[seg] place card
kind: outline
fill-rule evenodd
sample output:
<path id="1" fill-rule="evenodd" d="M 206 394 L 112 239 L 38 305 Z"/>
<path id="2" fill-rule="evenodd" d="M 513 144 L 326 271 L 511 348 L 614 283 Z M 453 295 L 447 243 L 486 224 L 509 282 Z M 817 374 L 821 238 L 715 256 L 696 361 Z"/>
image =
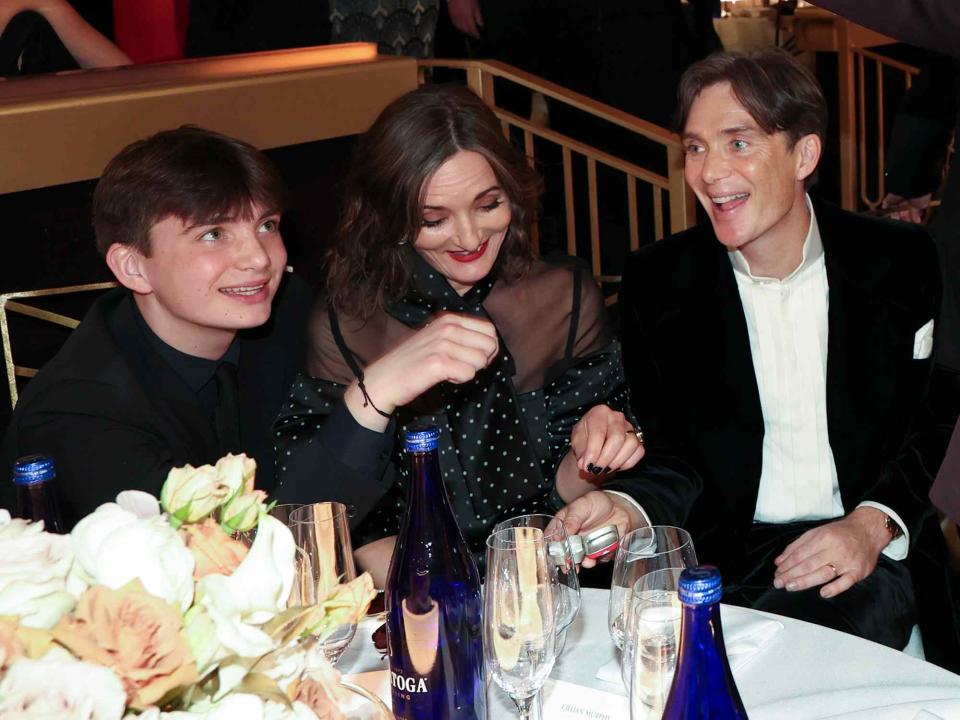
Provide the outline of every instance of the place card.
<path id="1" fill-rule="evenodd" d="M 624 696 L 560 680 L 548 680 L 543 689 L 543 717 L 552 720 L 624 720 L 630 717 L 629 708 L 629 699 Z"/>

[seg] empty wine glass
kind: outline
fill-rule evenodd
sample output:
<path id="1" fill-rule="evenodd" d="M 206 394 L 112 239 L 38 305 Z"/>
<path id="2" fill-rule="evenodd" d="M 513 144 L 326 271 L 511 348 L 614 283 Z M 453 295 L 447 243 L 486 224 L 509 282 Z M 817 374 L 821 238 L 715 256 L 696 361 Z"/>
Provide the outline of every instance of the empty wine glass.
<path id="1" fill-rule="evenodd" d="M 322 502 L 305 505 L 290 512 L 289 524 L 299 551 L 297 561 L 297 588 L 299 604 L 306 606 L 322 603 L 341 582 L 350 582 L 356 575 L 348 522 L 351 512 L 350 508 L 338 502 Z M 332 664 L 337 661 L 355 634 L 356 623 L 344 623 L 319 642 L 327 658 Z"/>
<path id="2" fill-rule="evenodd" d="M 559 657 L 563 649 L 566 630 L 572 623 L 578 614 L 581 604 L 581 591 L 573 555 L 563 521 L 546 514 L 528 514 L 509 519 L 499 523 L 494 528 L 494 533 L 508 528 L 519 527 L 535 527 L 543 531 L 543 536 L 547 547 L 548 567 L 554 587 L 555 611 L 557 634 L 556 652 Z"/>
<path id="3" fill-rule="evenodd" d="M 542 530 L 530 527 L 514 527 L 495 532 L 487 540 L 486 564 L 487 572 L 484 593 L 484 654 L 486 667 L 490 676 L 516 703 L 521 720 L 539 716 L 539 691 L 552 669 L 555 659 L 556 623 L 554 612 L 553 584 Z"/>
<path id="4" fill-rule="evenodd" d="M 648 526 L 630 532 L 621 539 L 615 559 L 608 610 L 608 625 L 613 640 L 619 649 L 623 650 L 626 613 L 635 584 L 642 576 L 660 569 L 693 567 L 698 564 L 691 537 L 685 529 L 669 526 Z"/>
<path id="5" fill-rule="evenodd" d="M 681 620 L 681 606 L 678 595 L 679 578 L 683 568 L 668 568 L 645 575 L 635 584 L 628 612 L 622 665 L 624 682 L 631 700 L 631 718 L 660 717 L 672 680 L 676 662 Z"/>

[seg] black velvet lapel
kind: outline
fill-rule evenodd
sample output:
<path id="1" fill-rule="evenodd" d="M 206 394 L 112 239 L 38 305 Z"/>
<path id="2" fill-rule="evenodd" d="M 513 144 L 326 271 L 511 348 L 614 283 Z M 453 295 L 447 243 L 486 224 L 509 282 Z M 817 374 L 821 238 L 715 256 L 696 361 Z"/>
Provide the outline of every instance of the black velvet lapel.
<path id="1" fill-rule="evenodd" d="M 866 446 L 871 435 L 863 430 L 876 420 L 872 409 L 882 408 L 893 402 L 891 383 L 896 375 L 895 354 L 878 352 L 878 348 L 891 348 L 897 345 L 897 328 L 903 325 L 902 319 L 895 317 L 905 312 L 879 284 L 878 279 L 895 275 L 889 258 L 881 253 L 863 252 L 869 241 L 857 242 L 850 236 L 858 229 L 850 227 L 844 214 L 832 207 L 814 203 L 823 244 L 829 289 L 827 374 L 826 385 L 828 430 L 844 506 L 848 511 L 856 503 L 851 495 L 869 479 L 853 477 L 862 472 L 864 454 L 876 453 L 880 448 Z M 905 357 L 910 357 L 911 348 L 904 348 Z"/>
<path id="2" fill-rule="evenodd" d="M 764 433 L 764 425 L 746 320 L 734 273 L 727 250 L 715 237 L 712 230 L 708 230 L 708 245 L 704 249 L 704 259 L 708 261 L 710 276 L 703 279 L 705 292 L 701 300 L 701 307 L 705 310 L 703 331 L 710 334 L 712 346 L 716 348 L 717 355 L 712 370 L 715 376 L 717 424 L 727 425 L 725 441 L 729 443 L 730 452 L 741 466 L 744 484 L 737 489 L 741 499 L 735 503 L 735 511 L 751 518 L 754 512 L 762 467 L 762 444 Z"/>

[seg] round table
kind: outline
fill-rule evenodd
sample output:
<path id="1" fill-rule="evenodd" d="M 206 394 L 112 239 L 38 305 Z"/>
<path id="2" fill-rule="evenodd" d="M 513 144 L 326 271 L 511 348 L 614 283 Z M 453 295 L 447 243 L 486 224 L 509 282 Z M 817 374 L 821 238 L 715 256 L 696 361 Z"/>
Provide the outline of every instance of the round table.
<path id="1" fill-rule="evenodd" d="M 808 720 L 832 718 L 855 720 L 960 720 L 960 676 L 896 650 L 809 623 L 732 606 L 723 606 L 722 615 L 729 641 L 731 627 L 771 618 L 784 626 L 747 658 L 740 660 L 733 673 L 751 720 Z M 626 695 L 622 683 L 597 679 L 597 670 L 614 660 L 616 651 L 607 629 L 607 590 L 583 589 L 581 613 L 569 629 L 565 649 L 550 677 L 621 697 Z M 389 703 L 388 663 L 375 649 L 370 639 L 375 623 L 361 623 L 354 640 L 337 667 L 352 680 L 376 692 Z M 490 720 L 516 718 L 512 703 L 496 685 L 488 689 Z M 628 720 L 625 700 L 610 699 L 582 717 Z M 564 720 L 555 713 L 544 712 L 545 720 Z M 560 692 L 562 683 L 546 688 L 546 692 Z M 583 696 L 594 703 L 599 698 L 584 692 Z"/>

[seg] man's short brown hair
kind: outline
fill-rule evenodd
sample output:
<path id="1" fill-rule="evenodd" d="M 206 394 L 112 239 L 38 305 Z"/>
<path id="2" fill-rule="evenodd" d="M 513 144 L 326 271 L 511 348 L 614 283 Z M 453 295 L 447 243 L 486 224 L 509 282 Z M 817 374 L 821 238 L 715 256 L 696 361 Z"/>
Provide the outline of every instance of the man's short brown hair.
<path id="1" fill-rule="evenodd" d="M 93 200 L 93 221 L 98 249 L 103 256 L 113 243 L 131 245 L 147 257 L 151 254 L 150 231 L 155 224 L 168 217 L 177 217 L 191 224 L 213 223 L 233 219 L 251 219 L 254 204 L 266 212 L 282 212 L 288 205 L 288 193 L 285 183 L 272 162 L 261 152 L 245 142 L 194 126 L 184 126 L 174 130 L 163 131 L 127 146 L 108 163 L 95 189 Z"/>
<path id="2" fill-rule="evenodd" d="M 729 83 L 735 96 L 758 125 L 768 134 L 784 132 L 792 148 L 801 137 L 812 134 L 817 135 L 824 143 L 828 118 L 826 102 L 818 82 L 813 74 L 782 49 L 770 48 L 747 55 L 725 52 L 717 52 L 690 66 L 683 75 L 678 86 L 678 109 L 675 122 L 676 132 L 683 133 L 693 104 L 702 91 L 717 84 Z"/>

